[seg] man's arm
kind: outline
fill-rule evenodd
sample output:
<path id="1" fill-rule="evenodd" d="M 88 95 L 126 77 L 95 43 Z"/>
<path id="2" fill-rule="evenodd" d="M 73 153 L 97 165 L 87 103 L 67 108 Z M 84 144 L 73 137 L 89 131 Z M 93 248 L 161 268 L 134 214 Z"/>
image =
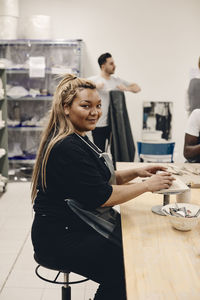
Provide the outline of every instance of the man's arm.
<path id="1" fill-rule="evenodd" d="M 184 157 L 187 159 L 196 159 L 194 158 L 200 157 L 200 144 L 198 144 L 199 142 L 199 137 L 191 135 L 186 133 L 185 135 L 184 152 Z"/>
<path id="2" fill-rule="evenodd" d="M 122 91 L 129 91 L 135 93 L 137 93 L 141 91 L 141 89 L 138 84 L 134 83 L 131 84 L 127 86 L 123 84 L 118 85 L 117 88 L 118 88 Z"/>
<path id="3" fill-rule="evenodd" d="M 104 85 L 104 83 L 102 82 L 100 83 L 96 83 L 96 87 L 98 91 L 99 90 L 103 89 Z"/>

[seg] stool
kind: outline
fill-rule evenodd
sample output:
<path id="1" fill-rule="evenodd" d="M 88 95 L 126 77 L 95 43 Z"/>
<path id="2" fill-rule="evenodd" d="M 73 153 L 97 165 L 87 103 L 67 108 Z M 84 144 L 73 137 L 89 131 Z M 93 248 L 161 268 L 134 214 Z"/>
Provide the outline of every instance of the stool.
<path id="1" fill-rule="evenodd" d="M 55 284 L 62 284 L 62 300 L 71 300 L 71 289 L 70 285 L 72 284 L 76 284 L 85 282 L 89 280 L 90 279 L 86 278 L 82 280 L 70 282 L 69 279 L 69 275 L 71 271 L 68 269 L 64 269 L 55 265 L 51 263 L 51 264 L 40 260 L 36 255 L 37 254 L 34 254 L 34 258 L 35 260 L 38 264 L 35 270 L 36 275 L 41 279 L 47 282 L 49 282 Z M 53 270 L 58 272 L 54 280 L 51 280 L 40 275 L 38 270 L 41 267 L 48 269 Z M 61 272 L 62 273 L 64 274 L 64 280 L 63 282 L 57 281 L 58 278 Z"/>

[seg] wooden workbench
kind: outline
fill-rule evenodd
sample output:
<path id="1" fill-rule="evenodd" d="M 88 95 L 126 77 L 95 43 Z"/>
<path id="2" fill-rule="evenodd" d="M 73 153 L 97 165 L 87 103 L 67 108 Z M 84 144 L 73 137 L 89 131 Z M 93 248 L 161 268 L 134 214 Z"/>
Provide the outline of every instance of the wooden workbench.
<path id="1" fill-rule="evenodd" d="M 200 300 L 200 223 L 192 231 L 182 232 L 172 228 L 166 217 L 152 213 L 151 206 L 162 204 L 163 200 L 163 195 L 150 193 L 146 193 L 124 204 L 120 205 L 122 220 L 122 230 L 127 294 L 127 300 Z M 192 189 L 192 198 L 191 203 L 200 205 L 200 189 Z M 133 163 L 117 163 L 117 169 L 122 169 L 135 166 Z M 176 195 L 170 196 L 170 202 L 174 202 Z"/>

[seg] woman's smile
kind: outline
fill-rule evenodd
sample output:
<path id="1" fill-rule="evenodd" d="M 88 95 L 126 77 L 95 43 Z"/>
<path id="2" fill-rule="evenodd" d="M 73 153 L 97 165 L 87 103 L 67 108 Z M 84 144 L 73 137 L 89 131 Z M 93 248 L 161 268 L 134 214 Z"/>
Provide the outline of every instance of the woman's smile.
<path id="1" fill-rule="evenodd" d="M 87 119 L 88 121 L 92 123 L 96 123 L 98 120 L 98 118 L 94 119 Z"/>

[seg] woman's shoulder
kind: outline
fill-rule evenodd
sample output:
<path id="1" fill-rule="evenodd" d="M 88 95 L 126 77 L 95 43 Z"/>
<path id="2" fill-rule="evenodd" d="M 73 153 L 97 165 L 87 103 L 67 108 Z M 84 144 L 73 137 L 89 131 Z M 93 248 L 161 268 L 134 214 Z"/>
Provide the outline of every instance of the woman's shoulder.
<path id="1" fill-rule="evenodd" d="M 80 153 L 85 153 L 86 151 L 86 150 L 85 146 L 81 140 L 77 138 L 75 134 L 71 134 L 67 136 L 66 137 L 59 141 L 54 145 L 53 149 L 56 153 L 57 152 L 66 154 L 73 153 L 71 154 L 79 152 Z"/>

